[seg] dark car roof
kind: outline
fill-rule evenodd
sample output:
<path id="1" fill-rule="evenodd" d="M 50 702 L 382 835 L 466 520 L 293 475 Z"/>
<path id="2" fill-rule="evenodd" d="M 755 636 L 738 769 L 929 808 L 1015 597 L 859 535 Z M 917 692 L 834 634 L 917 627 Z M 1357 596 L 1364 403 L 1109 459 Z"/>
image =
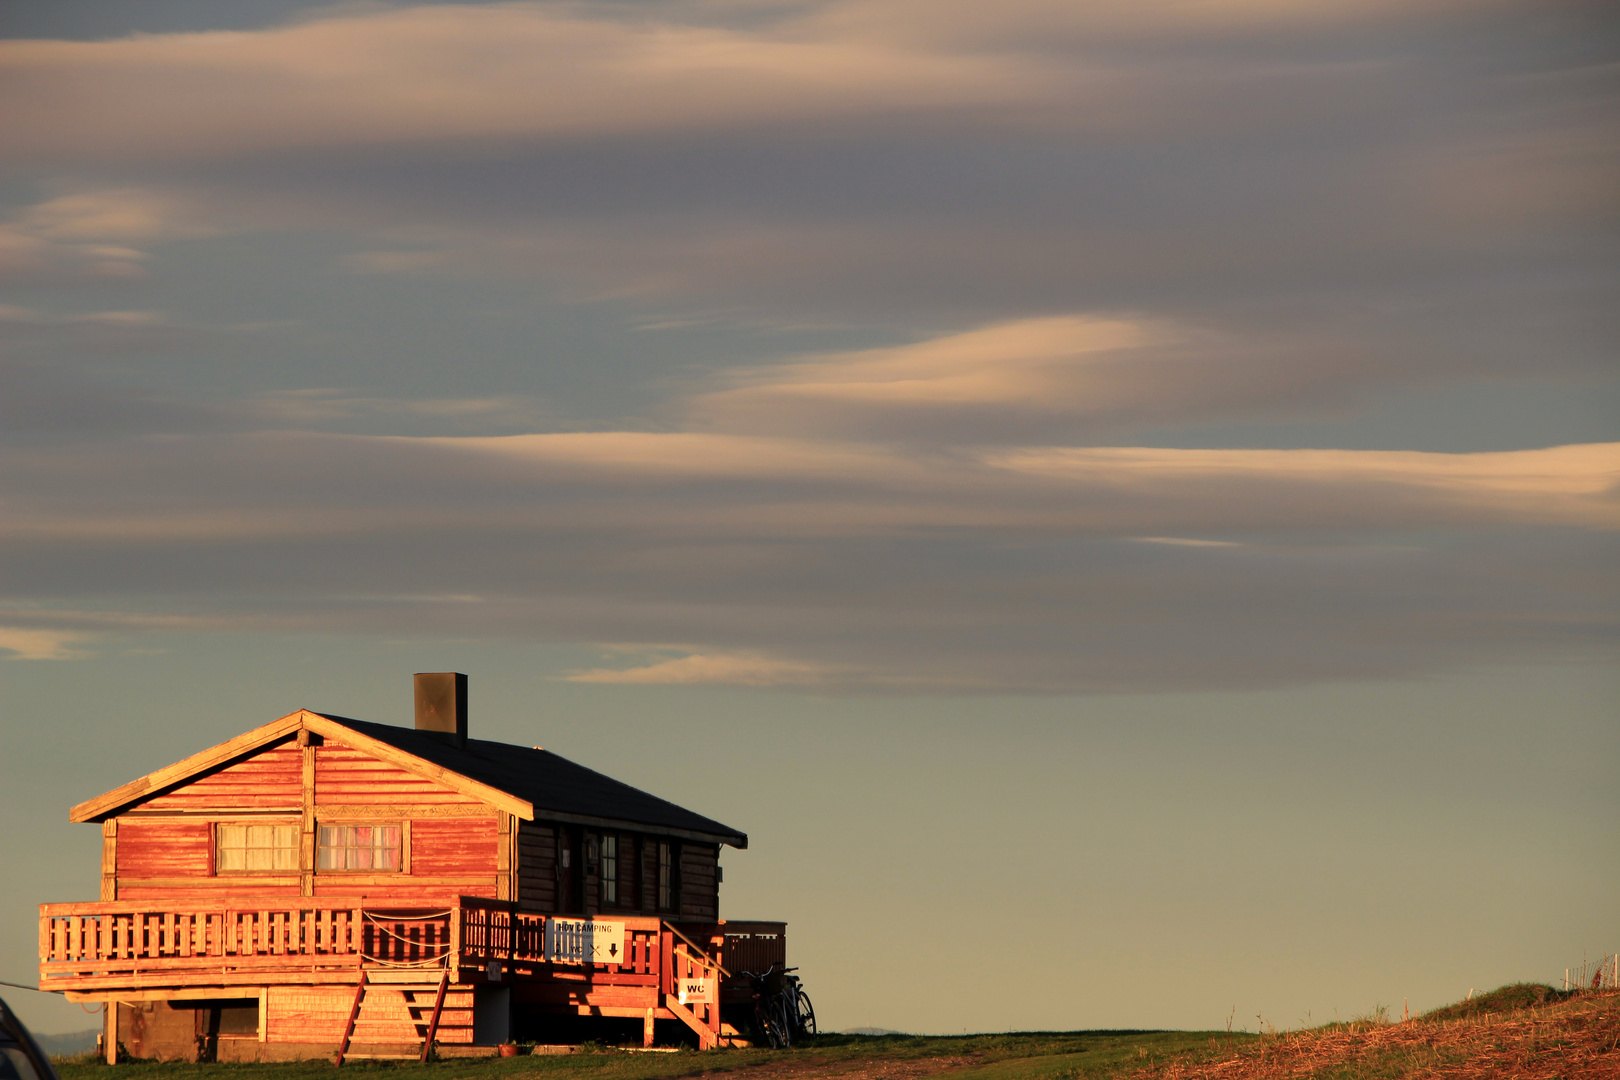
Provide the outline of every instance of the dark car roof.
<path id="1" fill-rule="evenodd" d="M 746 848 L 747 834 L 545 750 L 486 740 L 468 739 L 463 748 L 435 733 L 324 714 L 319 715 L 395 748 L 534 804 L 536 817 L 580 818 L 600 822 L 619 823 Z"/>
<path id="2" fill-rule="evenodd" d="M 4 1001 L 0 998 L 0 1045 L 18 1047 L 33 1064 L 39 1075 L 39 1080 L 59 1080 L 49 1058 L 33 1038 L 26 1027 Z"/>

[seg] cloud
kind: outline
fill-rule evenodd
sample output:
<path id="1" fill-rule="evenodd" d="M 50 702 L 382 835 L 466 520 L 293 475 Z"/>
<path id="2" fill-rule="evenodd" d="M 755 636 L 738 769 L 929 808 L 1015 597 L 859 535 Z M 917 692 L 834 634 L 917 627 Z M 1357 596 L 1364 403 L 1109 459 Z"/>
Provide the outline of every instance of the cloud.
<path id="1" fill-rule="evenodd" d="M 10 654 L 6 659 L 19 660 L 63 660 L 82 659 L 88 654 L 71 646 L 85 639 L 85 634 L 66 631 L 0 626 L 0 650 Z"/>
<path id="2" fill-rule="evenodd" d="M 483 431 L 501 427 L 531 429 L 554 418 L 554 410 L 545 402 L 532 396 L 506 395 L 478 398 L 413 398 L 373 396 L 337 387 L 263 392 L 242 406 L 244 414 L 266 427 L 307 427 L 345 424 L 352 429 L 356 422 L 385 422 L 397 427 L 400 421 L 426 422 L 443 430 L 470 427 Z"/>
<path id="3" fill-rule="evenodd" d="M 1444 454 L 1384 451 L 1297 450 L 1189 450 L 1146 448 L 1035 448 L 993 453 L 986 462 L 995 467 L 1087 488 L 1129 492 L 1131 502 L 1207 510 L 1206 528 L 1224 515 L 1216 501 L 1236 508 L 1250 530 L 1267 517 L 1275 528 L 1295 527 L 1312 518 L 1319 526 L 1371 527 L 1373 517 L 1386 515 L 1385 523 L 1485 522 L 1564 525 L 1607 530 L 1620 529 L 1620 442 L 1501 453 Z M 1269 505 L 1282 511 L 1274 517 L 1263 510 Z"/>
<path id="4" fill-rule="evenodd" d="M 403 140 L 460 139 L 665 131 L 966 104 L 984 105 L 1026 98 L 1062 74 L 995 57 L 917 52 L 890 43 L 839 40 L 667 22 L 586 17 L 576 6 L 504 4 L 479 7 L 413 7 L 334 16 L 255 32 L 152 35 L 98 42 L 17 41 L 0 44 L 0 57 L 20 107 L 8 110 L 0 134 L 18 159 L 51 161 L 267 154 L 295 147 L 373 145 Z"/>
<path id="5" fill-rule="evenodd" d="M 540 640 L 686 642 L 572 674 L 582 680 L 1016 692 L 1258 685 L 1413 673 L 1538 657 L 1613 654 L 1618 450 L 1541 426 L 1441 438 L 1425 416 L 1366 450 L 1284 448 L 1329 441 L 1321 428 L 1226 450 L 1260 423 L 1340 417 L 1414 387 L 1475 388 L 1497 379 L 1612 379 L 1616 81 L 1599 56 L 1608 29 L 1581 8 L 1545 4 L 1181 2 L 1114 5 L 834 0 L 807 4 L 480 5 L 336 8 L 259 31 L 0 44 L 10 102 L 0 125 L 12 178 L 45 192 L 0 223 L 0 272 L 19 282 L 87 286 L 79 315 L 8 309 L 0 389 L 0 584 L 26 609 L 79 614 L 15 626 L 92 634 L 96 613 L 181 609 L 211 631 L 447 632 Z M 203 270 L 229 303 L 303 309 L 268 363 L 234 364 L 196 328 L 156 312 L 196 310 Z M 159 353 L 152 393 L 101 385 L 85 360 Z M 1412 444 L 1514 447 L 1503 454 L 1406 453 Z M 526 388 L 589 396 L 589 411 L 556 409 Z M 106 300 L 102 285 L 139 280 L 146 300 Z M 469 339 L 418 333 L 443 310 Z M 664 329 L 606 344 L 611 321 Z"/>
<path id="6" fill-rule="evenodd" d="M 694 654 L 631 668 L 603 668 L 572 672 L 562 677 L 567 682 L 639 685 L 730 685 L 755 687 L 806 686 L 826 681 L 828 673 L 814 665 L 756 655 L 758 654 Z"/>
<path id="7" fill-rule="evenodd" d="M 215 230 L 196 223 L 190 209 L 179 205 L 171 194 L 147 189 L 125 189 L 84 190 L 59 195 L 28 207 L 13 218 L 14 226 L 29 234 L 57 241 L 135 241 L 212 235 Z"/>
<path id="8" fill-rule="evenodd" d="M 0 223 L 0 281 L 22 281 L 46 283 L 59 281 L 124 280 L 139 278 L 144 274 L 144 253 L 133 248 L 98 244 L 63 243 L 29 233 L 10 224 Z"/>
<path id="9" fill-rule="evenodd" d="M 1620 177 L 1613 74 L 1592 63 L 1589 15 L 1566 5 L 1143 3 L 1118 12 L 1044 2 L 929 5 L 869 1 L 782 6 L 513 4 L 324 9 L 295 24 L 242 33 L 160 34 L 97 42 L 8 42 L 0 56 L 17 88 L 0 134 L 18 168 L 58 174 L 62 190 L 14 224 L 13 273 L 146 274 L 142 252 L 176 227 L 332 235 L 354 250 L 322 254 L 358 275 L 530 277 L 562 297 L 660 306 L 672 320 L 719 309 L 752 324 L 855 323 L 891 340 L 1077 312 L 1198 330 L 1254 383 L 1245 401 L 1335 403 L 1326 377 L 1295 384 L 1295 372 L 1316 366 L 1348 388 L 1608 364 L 1612 198 Z M 94 229 L 101 254 L 38 251 Z"/>
<path id="10" fill-rule="evenodd" d="M 222 630 L 388 634 L 416 625 L 444 634 L 557 641 L 679 640 L 688 646 L 570 674 L 578 681 L 802 686 L 865 692 L 1053 692 L 1284 685 L 1303 681 L 1416 674 L 1469 664 L 1611 653 L 1616 642 L 1614 544 L 1620 529 L 1620 443 L 1483 454 L 1037 446 L 938 448 L 694 432 L 627 432 L 424 439 L 263 431 L 0 450 L 4 588 L 34 610 L 166 607 Z"/>
<path id="11" fill-rule="evenodd" d="M 412 251 L 374 251 L 358 252 L 346 257 L 345 263 L 357 272 L 376 274 L 399 274 L 416 272 L 441 266 L 453 258 L 452 253 L 447 251 L 416 250 Z"/>
<path id="12" fill-rule="evenodd" d="M 109 387 L 60 369 L 66 365 L 32 362 L 5 353 L 22 352 L 39 342 L 27 340 L 40 327 L 14 322 L 7 327 L 20 342 L 0 354 L 0 442 L 17 445 L 76 438 L 109 441 L 142 433 L 171 435 L 232 428 L 241 418 L 230 409 L 174 400 L 124 387 Z M 128 351 L 157 347 L 172 339 L 161 333 L 149 334 L 146 327 L 131 329 L 76 323 L 64 328 L 76 351 L 95 353 Z"/>
<path id="13" fill-rule="evenodd" d="M 175 193 L 146 189 L 117 188 L 64 193 L 18 210 L 0 225 L 0 279 L 40 282 L 131 280 L 144 276 L 147 253 L 131 244 L 214 235 L 217 230 L 202 221 L 195 207 L 184 206 Z"/>
<path id="14" fill-rule="evenodd" d="M 1283 343 L 1201 331 L 1160 320 L 1062 316 L 1003 323 L 906 345 L 819 356 L 728 374 L 727 380 L 740 385 L 696 398 L 688 407 L 694 419 L 725 429 L 947 440 L 952 443 L 1063 432 L 1084 437 L 1110 428 L 1208 417 L 1300 403 L 1333 394 L 1333 365 L 1288 363 Z"/>
<path id="15" fill-rule="evenodd" d="M 0 467 L 12 496 L 0 535 L 17 540 L 211 540 L 396 534 L 415 520 L 428 530 L 450 506 L 461 528 L 571 534 L 628 529 L 655 538 L 891 537 L 921 530 L 978 530 L 988 535 L 1033 532 L 1120 537 L 1286 531 L 1293 533 L 1430 528 L 1558 527 L 1603 530 L 1620 529 L 1620 443 L 1502 453 L 1447 454 L 1363 451 L 1028 447 L 911 452 L 904 447 L 697 433 L 610 432 L 478 437 L 375 437 L 266 432 L 260 434 L 179 437 L 137 445 L 20 452 Z M 69 476 L 75 479 L 73 500 L 59 495 Z"/>
<path id="16" fill-rule="evenodd" d="M 1356 62 L 1259 63 L 1244 49 L 1258 41 L 1310 54 L 1335 36 L 1358 38 L 1442 32 L 1458 11 L 1447 3 L 1362 5 L 1142 4 L 1108 15 L 1037 1 L 983 6 L 863 0 L 741 12 L 728 5 L 650 5 L 631 10 L 552 2 L 327 10 L 297 23 L 252 31 L 136 35 L 107 41 L 10 41 L 0 46 L 13 105 L 0 125 L 0 137 L 19 161 L 56 162 L 262 156 L 308 147 L 343 148 L 452 139 L 465 143 L 694 132 L 777 125 L 866 124 L 884 116 L 915 123 L 942 114 L 978 125 L 1106 133 L 1205 126 L 1216 114 L 1248 126 L 1299 125 L 1321 97 L 1367 75 Z M 1277 94 L 1276 86 L 1304 84 L 1312 94 Z"/>

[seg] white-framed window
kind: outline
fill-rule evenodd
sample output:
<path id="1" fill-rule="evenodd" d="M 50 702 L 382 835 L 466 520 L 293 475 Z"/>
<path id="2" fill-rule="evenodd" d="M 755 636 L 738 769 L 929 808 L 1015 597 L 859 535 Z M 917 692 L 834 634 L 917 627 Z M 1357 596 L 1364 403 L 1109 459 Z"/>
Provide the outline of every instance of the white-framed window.
<path id="1" fill-rule="evenodd" d="M 216 874 L 295 872 L 299 869 L 298 847 L 299 826 L 293 823 L 221 822 L 214 826 L 214 869 Z"/>
<path id="2" fill-rule="evenodd" d="M 619 879 L 618 836 L 608 834 L 601 839 L 601 877 L 602 901 L 604 905 L 617 905 L 619 901 Z"/>
<path id="3" fill-rule="evenodd" d="M 317 871 L 345 871 L 396 872 L 403 869 L 404 830 L 399 822 L 359 824 L 320 824 L 317 860 Z"/>

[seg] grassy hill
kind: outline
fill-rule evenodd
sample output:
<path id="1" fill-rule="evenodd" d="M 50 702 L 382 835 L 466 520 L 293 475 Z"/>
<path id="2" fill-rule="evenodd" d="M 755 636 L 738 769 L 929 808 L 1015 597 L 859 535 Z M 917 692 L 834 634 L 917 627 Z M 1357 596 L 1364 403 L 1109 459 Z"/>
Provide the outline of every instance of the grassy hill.
<path id="1" fill-rule="evenodd" d="M 714 1080 L 908 1080 L 940 1076 L 964 1080 L 1374 1080 L 1423 1077 L 1620 1078 L 1620 992 L 1565 994 L 1545 986 L 1509 986 L 1403 1023 L 1363 1020 L 1286 1033 L 1103 1031 L 936 1037 L 830 1034 L 785 1052 L 751 1049 L 647 1054 L 593 1047 L 577 1054 L 493 1059 L 453 1059 L 427 1065 L 361 1062 L 344 1068 L 374 1080 L 658 1080 L 700 1076 Z M 108 1072 L 106 1066 L 80 1059 L 59 1064 L 62 1080 L 327 1080 L 334 1074 L 328 1062 L 240 1065 L 128 1063 Z"/>

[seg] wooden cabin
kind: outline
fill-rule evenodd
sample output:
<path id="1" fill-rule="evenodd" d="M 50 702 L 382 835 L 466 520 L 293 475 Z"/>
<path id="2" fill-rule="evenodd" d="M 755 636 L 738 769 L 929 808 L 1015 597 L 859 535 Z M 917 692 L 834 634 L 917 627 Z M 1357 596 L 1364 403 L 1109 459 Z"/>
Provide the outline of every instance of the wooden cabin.
<path id="1" fill-rule="evenodd" d="M 728 923 L 720 918 L 721 847 L 746 848 L 746 834 L 544 750 L 468 738 L 465 675 L 416 675 L 416 726 L 403 728 L 300 710 L 72 808 L 72 821 L 101 824 L 103 840 L 100 901 L 41 905 L 40 986 L 81 1002 L 108 1001 L 105 1047 L 114 1061 L 120 1044 L 137 1057 L 249 1060 L 456 1053 L 549 1032 L 594 1034 L 577 1018 L 638 1022 L 645 1045 L 683 1033 L 706 1048 L 740 1036 L 721 1006 L 748 1000 L 743 972 L 786 961 L 784 923 Z"/>

